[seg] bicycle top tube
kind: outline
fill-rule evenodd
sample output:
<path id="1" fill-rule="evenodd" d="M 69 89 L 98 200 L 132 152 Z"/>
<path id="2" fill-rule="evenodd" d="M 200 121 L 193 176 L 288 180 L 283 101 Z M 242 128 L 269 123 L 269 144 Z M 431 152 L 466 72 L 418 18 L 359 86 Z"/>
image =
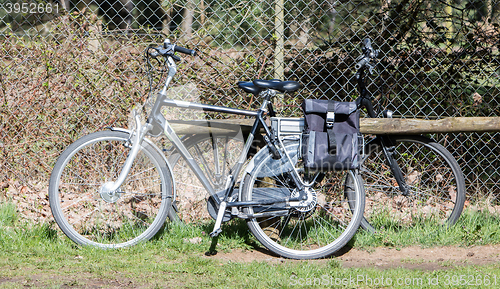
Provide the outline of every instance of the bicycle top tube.
<path id="1" fill-rule="evenodd" d="M 214 112 L 226 113 L 240 115 L 255 117 L 258 115 L 257 111 L 253 111 L 240 109 L 214 105 L 205 104 L 178 100 L 168 99 L 165 98 L 161 100 L 161 105 L 164 106 L 180 107 L 180 108 L 200 110 Z"/>
<path id="2" fill-rule="evenodd" d="M 148 48 L 146 56 L 156 58 L 160 56 L 166 58 L 165 64 L 168 69 L 168 73 L 162 89 L 161 89 L 151 110 L 147 122 L 152 125 L 149 135 L 158 136 L 164 131 L 166 120 L 161 112 L 161 108 L 165 106 L 175 107 L 213 112 L 224 113 L 247 116 L 259 119 L 263 113 L 268 112 L 270 116 L 274 116 L 274 112 L 270 99 L 280 92 L 292 92 L 298 90 L 303 86 L 299 83 L 294 81 L 268 80 L 255 80 L 252 82 L 239 82 L 238 86 L 246 92 L 264 97 L 261 107 L 255 111 L 201 103 L 171 99 L 167 98 L 167 90 L 177 71 L 176 61 L 181 60 L 173 53 L 180 48 L 166 40 L 162 46 L 156 48 Z M 196 53 L 192 52 L 187 54 L 193 55 Z M 153 52 L 149 52 L 149 49 L 153 49 Z M 183 49 L 189 51 L 193 50 Z"/>
<path id="3" fill-rule="evenodd" d="M 246 92 L 256 95 L 269 95 L 269 98 L 274 95 L 270 90 L 276 90 L 282 92 L 291 92 L 295 91 L 301 87 L 300 83 L 294 81 L 266 80 L 255 80 L 252 82 L 238 82 L 238 86 Z M 181 107 L 181 108 L 201 110 L 205 111 L 225 113 L 255 117 L 259 114 L 257 111 L 246 110 L 222 106 L 212 105 L 186 101 L 163 98 L 161 105 L 166 106 Z"/>

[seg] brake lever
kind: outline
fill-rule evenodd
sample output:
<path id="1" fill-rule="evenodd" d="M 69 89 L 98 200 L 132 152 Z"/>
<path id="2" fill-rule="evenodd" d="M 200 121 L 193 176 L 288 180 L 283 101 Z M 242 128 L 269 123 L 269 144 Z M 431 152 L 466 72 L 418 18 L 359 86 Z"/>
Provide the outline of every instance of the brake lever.
<path id="1" fill-rule="evenodd" d="M 376 65 L 372 63 L 369 62 L 367 63 L 369 74 L 372 75 L 374 74 L 373 71 L 376 67 Z"/>
<path id="2" fill-rule="evenodd" d="M 371 60 L 377 59 L 380 51 L 378 50 L 373 50 L 370 56 Z M 371 62 L 368 63 L 369 69 L 369 73 L 372 74 L 373 74 L 373 70 L 376 68 L 376 64 Z"/>
<path id="3" fill-rule="evenodd" d="M 154 59 L 156 59 L 160 54 L 158 50 L 158 48 L 154 47 L 148 47 L 147 50 L 147 55 L 148 55 Z M 148 51 L 151 50 L 153 51 Z"/>
<path id="4" fill-rule="evenodd" d="M 174 53 L 170 53 L 166 55 L 172 57 L 174 61 L 178 62 L 181 61 L 181 58 L 174 54 Z"/>

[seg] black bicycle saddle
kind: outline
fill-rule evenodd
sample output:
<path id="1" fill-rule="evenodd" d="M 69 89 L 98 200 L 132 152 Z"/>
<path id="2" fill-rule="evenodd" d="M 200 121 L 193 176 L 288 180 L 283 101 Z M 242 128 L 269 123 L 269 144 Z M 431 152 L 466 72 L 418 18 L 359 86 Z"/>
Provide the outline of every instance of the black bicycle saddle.
<path id="1" fill-rule="evenodd" d="M 275 79 L 270 80 L 255 80 L 252 82 L 248 82 L 242 81 L 238 82 L 238 87 L 244 90 L 245 92 L 250 93 L 257 95 L 263 90 L 267 89 L 271 89 L 276 90 L 282 92 L 292 92 L 298 90 L 303 86 L 299 83 L 294 81 L 283 81 Z"/>
<path id="2" fill-rule="evenodd" d="M 262 90 L 262 89 L 254 85 L 253 82 L 249 82 L 241 81 L 239 82 L 238 83 L 238 87 L 244 90 L 245 92 L 250 93 L 251 93 L 257 96 Z"/>
<path id="3" fill-rule="evenodd" d="M 269 80 L 254 80 L 253 83 L 256 86 L 263 89 L 271 89 L 276 90 L 282 92 L 292 92 L 297 90 L 301 88 L 302 86 L 301 84 L 295 81 L 289 81 Z"/>

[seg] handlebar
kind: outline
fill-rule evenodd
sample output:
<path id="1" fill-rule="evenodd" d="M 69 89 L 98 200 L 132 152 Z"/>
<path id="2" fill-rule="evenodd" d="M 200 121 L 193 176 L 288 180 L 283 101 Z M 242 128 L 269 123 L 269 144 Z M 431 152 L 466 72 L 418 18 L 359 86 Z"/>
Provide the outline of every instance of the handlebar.
<path id="1" fill-rule="evenodd" d="M 174 44 L 174 52 L 179 52 L 188 55 L 192 56 L 196 56 L 196 51 L 191 49 L 183 48 L 185 47 L 178 46 Z"/>
<path id="2" fill-rule="evenodd" d="M 155 58 L 159 56 L 167 57 L 171 57 L 176 61 L 180 61 L 180 58 L 173 53 L 177 52 L 182 53 L 187 55 L 194 56 L 197 54 L 195 50 L 190 49 L 175 45 L 176 44 L 171 44 L 169 39 L 166 39 L 163 44 L 157 47 L 151 47 L 151 46 L 147 48 L 148 52 L 147 52 L 149 56 Z"/>
<path id="3" fill-rule="evenodd" d="M 368 67 L 370 74 L 375 66 L 375 65 L 371 63 L 372 60 L 377 58 L 378 56 L 379 51 L 372 48 L 371 41 L 368 37 L 362 42 L 362 48 L 363 56 L 362 54 L 361 59 L 355 66 L 355 67 L 358 71 L 363 68 Z"/>

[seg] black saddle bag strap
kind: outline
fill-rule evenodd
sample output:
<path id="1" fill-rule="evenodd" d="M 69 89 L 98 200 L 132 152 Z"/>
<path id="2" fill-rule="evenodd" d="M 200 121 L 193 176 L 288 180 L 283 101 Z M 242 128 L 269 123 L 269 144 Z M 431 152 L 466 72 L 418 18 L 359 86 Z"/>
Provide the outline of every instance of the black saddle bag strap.
<path id="1" fill-rule="evenodd" d="M 328 151 L 330 155 L 336 155 L 337 153 L 337 144 L 335 136 L 333 129 L 335 120 L 335 103 L 332 99 L 328 101 L 328 106 L 326 120 L 326 126 L 328 137 L 329 147 L 329 151 Z"/>

